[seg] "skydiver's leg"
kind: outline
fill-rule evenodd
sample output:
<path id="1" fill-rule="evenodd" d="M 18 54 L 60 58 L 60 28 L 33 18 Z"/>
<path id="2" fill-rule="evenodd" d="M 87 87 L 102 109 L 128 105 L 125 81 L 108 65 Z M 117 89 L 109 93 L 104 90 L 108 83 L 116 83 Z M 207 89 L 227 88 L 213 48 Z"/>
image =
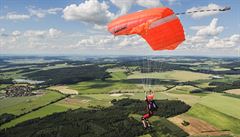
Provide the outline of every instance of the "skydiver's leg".
<path id="1" fill-rule="evenodd" d="M 146 114 L 142 117 L 142 120 L 141 118 L 144 128 L 147 128 L 148 124 L 147 118 L 148 119 L 149 118 L 149 114 L 150 113 Z"/>
<path id="2" fill-rule="evenodd" d="M 147 127 L 151 127 L 151 126 L 148 120 L 146 120 L 147 126 Z"/>
<path id="3" fill-rule="evenodd" d="M 147 124 L 146 124 L 145 120 L 142 120 L 143 125 L 145 129 L 147 128 Z"/>
<path id="4" fill-rule="evenodd" d="M 152 113 L 154 112 L 150 111 L 149 110 L 148 117 L 146 120 L 147 126 L 150 127 L 151 127 L 151 125 L 149 121 L 148 122 L 148 118 L 149 118 L 154 114 Z"/>

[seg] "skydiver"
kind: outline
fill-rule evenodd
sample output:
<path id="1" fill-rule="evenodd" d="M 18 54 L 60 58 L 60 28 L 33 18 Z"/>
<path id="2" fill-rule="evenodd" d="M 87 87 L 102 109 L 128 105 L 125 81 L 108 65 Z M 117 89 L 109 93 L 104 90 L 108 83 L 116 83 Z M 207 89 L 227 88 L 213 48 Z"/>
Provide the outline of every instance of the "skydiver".
<path id="1" fill-rule="evenodd" d="M 151 126 L 148 120 L 153 114 L 153 112 L 157 110 L 158 107 L 157 106 L 153 99 L 154 98 L 154 94 L 150 89 L 148 96 L 147 94 L 145 100 L 147 104 L 147 113 L 143 115 L 143 117 L 141 118 L 143 125 L 145 129 L 149 127 L 151 127 Z"/>

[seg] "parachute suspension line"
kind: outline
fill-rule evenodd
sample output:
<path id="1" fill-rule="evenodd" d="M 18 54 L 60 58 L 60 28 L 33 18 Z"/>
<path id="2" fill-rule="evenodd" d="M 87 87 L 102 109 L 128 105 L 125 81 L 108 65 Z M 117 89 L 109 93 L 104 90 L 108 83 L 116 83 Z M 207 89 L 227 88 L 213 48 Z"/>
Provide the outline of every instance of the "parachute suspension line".
<path id="1" fill-rule="evenodd" d="M 151 83 L 152 85 L 151 80 L 151 78 L 149 73 L 151 72 L 151 60 L 149 55 L 148 60 L 148 65 L 147 63 L 148 67 L 148 74 L 147 72 L 148 78 L 148 88 L 150 91 L 151 87 Z"/>
<path id="2" fill-rule="evenodd" d="M 217 9 L 210 9 L 198 10 L 186 12 L 178 13 L 174 14 L 177 15 L 181 15 L 188 14 L 192 14 L 200 12 L 207 12 L 218 11 L 222 11 L 220 12 L 231 10 L 231 7 L 227 6 L 226 7 Z"/>
<path id="3" fill-rule="evenodd" d="M 151 60 L 149 56 L 147 56 L 143 59 L 142 68 L 142 73 L 143 77 L 142 80 L 143 88 L 146 92 L 147 91 L 151 89 L 152 81 L 150 73 L 151 73 L 151 68 L 152 70 L 151 65 Z"/>
<path id="4" fill-rule="evenodd" d="M 147 86 L 147 77 L 146 73 L 147 69 L 146 67 L 147 61 L 147 56 L 143 58 L 142 64 L 141 68 L 142 66 L 141 71 L 141 75 L 143 75 L 142 81 L 143 87 L 143 89 L 145 92 L 146 93 L 147 88 L 146 84 Z"/>

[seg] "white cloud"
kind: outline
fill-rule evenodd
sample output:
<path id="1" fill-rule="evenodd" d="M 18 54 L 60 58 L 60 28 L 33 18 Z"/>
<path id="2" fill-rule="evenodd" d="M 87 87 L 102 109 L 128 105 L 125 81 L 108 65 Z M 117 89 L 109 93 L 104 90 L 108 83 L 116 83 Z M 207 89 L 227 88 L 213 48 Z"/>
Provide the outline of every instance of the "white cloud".
<path id="1" fill-rule="evenodd" d="M 63 16 L 65 20 L 76 20 L 81 21 L 86 23 L 90 23 L 99 25 L 103 25 L 110 21 L 114 16 L 114 14 L 109 11 L 109 6 L 104 2 L 101 3 L 97 0 L 88 0 L 78 5 L 74 4 L 72 4 L 66 7 L 65 8 L 63 11 Z"/>
<path id="2" fill-rule="evenodd" d="M 42 9 L 35 9 L 34 7 L 30 7 L 29 9 L 28 7 L 28 12 L 30 13 L 26 14 L 21 14 L 14 12 L 10 12 L 8 13 L 4 16 L 0 16 L 0 19 L 13 20 L 24 20 L 29 19 L 33 16 L 35 16 L 39 18 L 43 18 L 44 17 L 48 14 L 56 14 L 61 11 L 62 11 L 62 8 L 58 8 Z"/>
<path id="3" fill-rule="evenodd" d="M 6 16 L 1 16 L 0 19 L 14 20 L 25 20 L 30 18 L 30 16 L 25 14 L 18 14 L 13 12 L 9 12 L 9 14 L 8 12 Z"/>
<path id="4" fill-rule="evenodd" d="M 0 31 L 0 32 L 4 32 L 5 30 L 5 28 L 1 28 Z"/>
<path id="5" fill-rule="evenodd" d="M 29 30 L 25 32 L 24 35 L 24 36 L 29 37 L 34 37 L 45 38 L 43 37 L 47 36 L 47 31 L 41 30 Z"/>
<path id="6" fill-rule="evenodd" d="M 211 43 L 210 44 L 211 46 L 213 42 L 212 38 L 217 36 L 224 31 L 224 27 L 222 26 L 218 26 L 217 23 L 218 23 L 218 19 L 216 18 L 214 18 L 210 23 L 208 26 L 191 26 L 190 29 L 196 31 L 196 34 L 192 36 L 188 35 L 186 35 L 186 39 L 184 43 L 184 48 L 189 48 L 189 49 L 193 48 L 194 49 L 198 49 L 206 47 L 208 47 L 207 45 L 211 39 Z"/>
<path id="7" fill-rule="evenodd" d="M 13 31 L 12 34 L 14 36 L 20 36 L 21 34 L 21 32 L 16 30 L 17 31 Z"/>
<path id="8" fill-rule="evenodd" d="M 41 50 L 45 52 L 48 52 L 48 50 L 51 50 L 55 52 L 55 49 L 59 49 L 60 51 L 60 48 L 56 48 L 60 45 L 62 45 L 63 42 L 64 44 L 64 39 L 61 39 L 61 36 L 65 33 L 62 33 L 62 31 L 52 28 L 45 30 L 29 30 L 22 32 L 16 30 L 8 34 L 0 35 L 0 46 L 1 50 L 0 51 L 3 53 L 14 53 L 12 52 L 21 53 L 27 53 L 25 52 L 32 53 L 38 53 L 39 50 Z"/>
<path id="9" fill-rule="evenodd" d="M 60 36 L 62 33 L 61 31 L 53 28 L 50 28 L 48 32 L 49 36 L 53 38 L 56 37 Z"/>
<path id="10" fill-rule="evenodd" d="M 210 4 L 207 6 L 194 7 L 190 9 L 189 8 L 186 12 L 198 11 L 201 10 L 216 9 L 220 9 L 224 8 L 216 4 L 211 3 L 213 4 Z M 201 18 L 203 17 L 215 15 L 220 13 L 220 11 L 209 11 L 205 12 L 198 12 L 190 14 L 189 15 L 193 18 Z"/>
<path id="11" fill-rule="evenodd" d="M 111 1 L 114 5 L 120 9 L 120 11 L 118 15 L 119 16 L 127 13 L 134 4 L 140 5 L 140 6 L 148 8 L 159 7 L 163 6 L 160 1 L 161 0 L 111 0 Z"/>
<path id="12" fill-rule="evenodd" d="M 218 20 L 217 18 L 214 18 L 208 26 L 195 26 L 190 28 L 193 29 L 198 30 L 196 34 L 196 35 L 201 36 L 214 36 L 219 35 L 222 31 L 223 33 L 224 27 L 222 26 L 217 26 Z"/>
<path id="13" fill-rule="evenodd" d="M 61 11 L 62 11 L 62 8 L 51 8 L 47 10 L 47 13 L 52 14 L 56 14 Z"/>
<path id="14" fill-rule="evenodd" d="M 162 7 L 163 6 L 159 0 L 137 0 L 137 4 L 141 6 L 149 8 L 158 7 Z"/>
<path id="15" fill-rule="evenodd" d="M 222 39 L 218 37 L 214 37 L 214 38 L 209 40 L 209 41 L 206 45 L 206 47 L 211 48 L 232 48 L 240 45 L 238 45 L 240 42 L 240 36 L 239 34 L 235 34 L 230 37 L 224 38 Z"/>
<path id="16" fill-rule="evenodd" d="M 24 33 L 24 36 L 31 38 L 55 38 L 61 35 L 62 33 L 61 31 L 53 28 L 48 29 L 50 30 L 29 30 Z"/>
<path id="17" fill-rule="evenodd" d="M 35 16 L 39 18 L 43 18 L 48 14 L 54 14 L 54 15 L 62 11 L 62 8 L 57 8 L 43 9 L 36 9 L 35 7 L 32 7 L 28 8 L 28 10 L 31 16 Z"/>
<path id="18" fill-rule="evenodd" d="M 151 49 L 149 48 L 151 47 L 147 46 L 147 45 L 143 38 L 140 37 L 136 35 L 134 36 L 128 36 L 114 37 L 110 35 L 97 35 L 93 36 L 90 36 L 82 38 L 75 44 L 73 44 L 67 47 L 69 49 L 84 49 L 95 50 L 99 49 L 104 50 L 116 50 L 116 51 L 121 49 L 122 50 L 127 49 L 130 51 L 135 51 L 136 49 L 141 50 Z"/>
<path id="19" fill-rule="evenodd" d="M 122 15 L 127 13 L 128 11 L 136 1 L 137 0 L 111 0 L 112 3 L 120 9 L 120 13 L 118 14 Z"/>

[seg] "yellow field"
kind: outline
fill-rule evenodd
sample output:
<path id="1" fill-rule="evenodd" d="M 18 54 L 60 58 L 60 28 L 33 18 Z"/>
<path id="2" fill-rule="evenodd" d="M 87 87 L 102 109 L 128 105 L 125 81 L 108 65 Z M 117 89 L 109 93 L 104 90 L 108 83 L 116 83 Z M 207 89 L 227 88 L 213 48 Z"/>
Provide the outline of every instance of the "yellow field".
<path id="1" fill-rule="evenodd" d="M 185 71 L 167 71 L 169 72 L 164 72 L 160 73 L 156 72 L 152 73 L 144 73 L 136 72 L 133 74 L 129 76 L 128 75 L 128 79 L 137 79 L 148 78 L 170 80 L 176 80 L 181 82 L 190 81 L 198 80 L 203 79 L 210 79 L 210 76 L 212 75 L 206 74 L 193 72 Z"/>
<path id="2" fill-rule="evenodd" d="M 226 136 L 230 134 L 228 131 L 222 131 L 214 126 L 208 123 L 207 122 L 197 118 L 190 116 L 186 114 L 182 114 L 174 117 L 168 118 L 168 120 L 172 122 L 178 126 L 186 132 L 191 136 L 222 136 L 226 135 Z M 184 126 L 182 125 L 183 121 L 186 121 L 190 123 L 188 126 Z"/>
<path id="3" fill-rule="evenodd" d="M 231 89 L 233 90 L 229 90 L 223 91 L 226 93 L 235 94 L 236 95 L 240 95 L 240 89 Z"/>
<path id="4" fill-rule="evenodd" d="M 64 94 L 68 94 L 73 95 L 74 94 L 78 94 L 78 91 L 71 89 L 68 88 L 68 86 L 54 86 L 50 87 L 47 89 L 56 90 Z"/>

